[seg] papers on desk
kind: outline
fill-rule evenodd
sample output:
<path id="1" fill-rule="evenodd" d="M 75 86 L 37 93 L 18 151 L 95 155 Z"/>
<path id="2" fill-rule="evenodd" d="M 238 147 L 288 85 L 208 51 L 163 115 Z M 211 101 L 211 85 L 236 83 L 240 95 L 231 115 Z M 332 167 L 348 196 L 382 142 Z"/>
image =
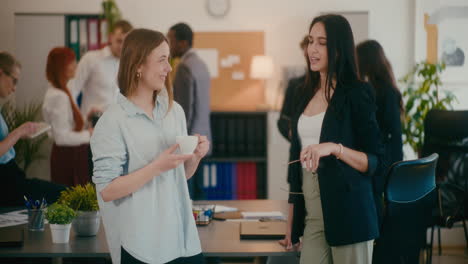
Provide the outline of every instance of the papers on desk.
<path id="1" fill-rule="evenodd" d="M 26 209 L 23 210 L 15 211 L 13 211 L 8 213 L 0 214 L 0 228 L 3 227 L 13 226 L 18 225 L 24 224 L 28 222 L 28 214 Z"/>
<path id="2" fill-rule="evenodd" d="M 215 213 L 221 213 L 230 212 L 234 212 L 238 211 L 238 209 L 233 207 L 229 207 L 221 205 L 216 205 L 215 208 Z"/>
<path id="3" fill-rule="evenodd" d="M 278 211 L 272 211 L 268 212 L 243 212 L 241 213 L 244 219 L 248 219 L 267 220 L 282 220 L 280 221 L 286 220 L 286 219 L 282 212 Z"/>

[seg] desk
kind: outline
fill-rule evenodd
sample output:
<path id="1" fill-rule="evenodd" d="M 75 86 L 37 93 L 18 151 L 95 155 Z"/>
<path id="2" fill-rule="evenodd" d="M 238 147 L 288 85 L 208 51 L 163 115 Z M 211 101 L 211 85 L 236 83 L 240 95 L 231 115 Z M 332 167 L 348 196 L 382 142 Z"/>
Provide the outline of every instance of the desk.
<path id="1" fill-rule="evenodd" d="M 19 228 L 24 229 L 24 246 L 20 248 L 0 248 L 0 257 L 22 257 L 26 258 L 39 257 L 108 257 L 109 253 L 105 237 L 104 228 L 101 227 L 97 235 L 93 237 L 77 237 L 72 229 L 69 244 L 55 244 L 51 242 L 51 235 L 48 224 L 43 232 L 38 232 L 28 231 L 26 225 L 21 225 L 7 228 Z M 277 240 L 240 240 L 239 235 L 239 222 L 221 221 L 214 221 L 207 226 L 200 226 L 198 229 L 204 255 L 208 257 L 218 256 L 221 257 L 242 257 L 265 256 L 296 256 L 297 252 L 288 252 L 283 247 L 278 244 Z M 241 201 L 197 201 L 196 204 L 220 204 L 231 207 L 235 207 L 243 211 L 282 211 L 286 216 L 288 209 L 287 201 L 261 200 L 243 200 Z M 5 232 L 5 228 L 0 228 L 0 236 Z"/>

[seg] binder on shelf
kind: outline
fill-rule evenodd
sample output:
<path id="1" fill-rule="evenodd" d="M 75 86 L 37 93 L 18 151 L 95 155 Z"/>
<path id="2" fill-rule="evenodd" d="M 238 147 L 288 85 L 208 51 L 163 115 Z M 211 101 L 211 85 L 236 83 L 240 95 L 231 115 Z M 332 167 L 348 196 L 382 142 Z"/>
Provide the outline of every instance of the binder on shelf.
<path id="1" fill-rule="evenodd" d="M 79 37 L 79 27 L 78 23 L 79 20 L 75 17 L 68 17 L 68 26 L 67 24 L 68 30 L 68 46 L 74 51 L 77 58 L 78 60 L 80 48 Z"/>
<path id="2" fill-rule="evenodd" d="M 87 30 L 87 19 L 85 18 L 80 18 L 79 21 L 79 53 L 77 54 L 77 58 L 81 58 L 87 51 L 88 47 Z"/>
<path id="3" fill-rule="evenodd" d="M 247 124 L 247 147 L 246 152 L 247 150 L 247 156 L 254 156 L 256 155 L 255 150 L 255 128 L 256 130 L 255 120 L 251 117 L 247 119 L 248 126 Z"/>
<path id="4" fill-rule="evenodd" d="M 236 137 L 237 137 L 236 132 L 236 125 L 234 117 L 231 116 L 227 118 L 227 138 L 226 151 L 227 156 L 231 157 L 235 157 L 238 153 L 237 154 Z"/>
<path id="5" fill-rule="evenodd" d="M 208 198 L 211 200 L 212 200 L 216 199 L 216 193 L 215 193 L 217 186 L 217 164 L 213 163 L 210 166 L 210 186 L 208 194 Z"/>
<path id="6" fill-rule="evenodd" d="M 236 142 L 237 151 L 236 151 L 238 156 L 244 156 L 247 154 L 246 152 L 245 127 L 244 122 L 245 124 L 245 117 L 241 116 L 240 116 L 236 118 L 236 123 L 235 128 L 236 132 L 236 136 L 237 144 Z"/>
<path id="7" fill-rule="evenodd" d="M 99 33 L 100 35 L 99 26 L 99 19 L 97 18 L 89 18 L 87 21 L 87 26 L 88 50 L 96 50 L 100 48 L 100 44 L 99 39 L 100 38 Z"/>
<path id="8" fill-rule="evenodd" d="M 224 118 L 220 118 L 216 121 L 218 122 L 218 127 L 217 125 L 218 130 L 215 132 L 217 136 L 218 146 L 218 150 L 217 152 L 219 157 L 226 157 L 226 132 L 227 127 L 226 125 L 226 121 Z"/>
<path id="9" fill-rule="evenodd" d="M 247 199 L 257 199 L 257 179 L 256 164 L 252 162 L 249 162 L 248 164 L 249 168 L 248 179 L 248 195 Z"/>
<path id="10" fill-rule="evenodd" d="M 231 170 L 231 186 L 230 191 L 231 195 L 230 199 L 233 200 L 237 200 L 237 170 L 238 164 L 236 163 L 232 163 Z"/>
<path id="11" fill-rule="evenodd" d="M 100 19 L 99 27 L 100 31 L 99 29 L 100 34 L 99 38 L 100 44 L 100 48 L 101 48 L 105 47 L 108 43 L 108 37 L 107 33 L 108 29 L 108 24 L 106 20 L 104 19 Z"/>

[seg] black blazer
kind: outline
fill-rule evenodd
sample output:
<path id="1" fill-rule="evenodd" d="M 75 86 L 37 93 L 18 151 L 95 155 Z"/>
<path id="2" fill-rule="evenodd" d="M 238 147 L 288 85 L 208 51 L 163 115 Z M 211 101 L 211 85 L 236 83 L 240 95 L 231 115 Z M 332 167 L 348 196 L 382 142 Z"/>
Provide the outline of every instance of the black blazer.
<path id="1" fill-rule="evenodd" d="M 376 116 L 382 135 L 382 140 L 385 146 L 385 155 L 390 165 L 403 159 L 402 142 L 402 132 L 400 106 L 401 95 L 397 93 L 391 85 L 382 83 L 375 83 L 380 86 L 379 93 L 376 93 L 376 101 L 377 109 Z"/>
<path id="2" fill-rule="evenodd" d="M 320 142 L 334 142 L 355 150 L 361 151 L 367 154 L 369 164 L 367 173 L 359 172 L 333 156 L 322 157 L 317 171 L 320 191 L 326 240 L 330 246 L 346 245 L 370 240 L 379 237 L 379 227 L 376 206 L 374 196 L 374 177 L 381 177 L 384 164 L 383 157 L 383 149 L 379 130 L 375 115 L 375 102 L 372 88 L 368 83 L 357 82 L 349 86 L 338 84 L 325 114 L 321 129 Z M 305 211 L 303 195 L 291 194 L 288 201 L 294 203 L 292 242 L 296 244 L 304 229 Z M 297 123 L 308 102 L 304 102 L 297 107 L 292 120 L 292 146 L 290 152 L 290 161 L 299 159 L 302 147 L 297 130 Z M 302 192 L 302 164 L 293 162 L 288 169 L 288 180 L 291 192 Z M 296 98 L 303 97 L 297 88 Z"/>

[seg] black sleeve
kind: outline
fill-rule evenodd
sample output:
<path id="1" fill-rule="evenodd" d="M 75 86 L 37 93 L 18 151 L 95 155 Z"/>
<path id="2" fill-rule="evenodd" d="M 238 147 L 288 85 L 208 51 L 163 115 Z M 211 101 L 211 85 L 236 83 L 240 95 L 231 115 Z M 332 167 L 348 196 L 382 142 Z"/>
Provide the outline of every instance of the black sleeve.
<path id="1" fill-rule="evenodd" d="M 377 106 L 382 108 L 384 112 L 381 116 L 382 121 L 380 119 L 382 134 L 382 138 L 383 142 L 388 150 L 385 152 L 390 156 L 386 159 L 391 163 L 403 160 L 402 141 L 402 134 L 400 106 L 400 95 L 396 92 L 392 90 L 388 90 L 388 91 L 382 99 L 383 106 Z"/>
<path id="2" fill-rule="evenodd" d="M 365 174 L 370 176 L 379 175 L 381 174 L 384 163 L 384 159 L 383 155 L 384 149 L 381 141 L 380 130 L 376 118 L 376 109 L 374 93 L 371 86 L 366 83 L 362 83 L 359 87 L 355 87 L 350 91 L 351 99 L 351 112 L 354 132 L 356 136 L 356 142 L 358 142 L 358 149 L 356 150 L 366 153 L 368 160 L 368 169 Z"/>
<path id="3" fill-rule="evenodd" d="M 289 81 L 288 86 L 286 90 L 284 99 L 280 114 L 280 116 L 277 122 L 277 126 L 279 131 L 284 138 L 289 141 L 291 140 L 290 136 L 291 124 L 291 117 L 293 109 L 292 108 L 294 104 L 294 91 L 299 84 L 298 79 L 291 79 L 293 80 Z"/>

